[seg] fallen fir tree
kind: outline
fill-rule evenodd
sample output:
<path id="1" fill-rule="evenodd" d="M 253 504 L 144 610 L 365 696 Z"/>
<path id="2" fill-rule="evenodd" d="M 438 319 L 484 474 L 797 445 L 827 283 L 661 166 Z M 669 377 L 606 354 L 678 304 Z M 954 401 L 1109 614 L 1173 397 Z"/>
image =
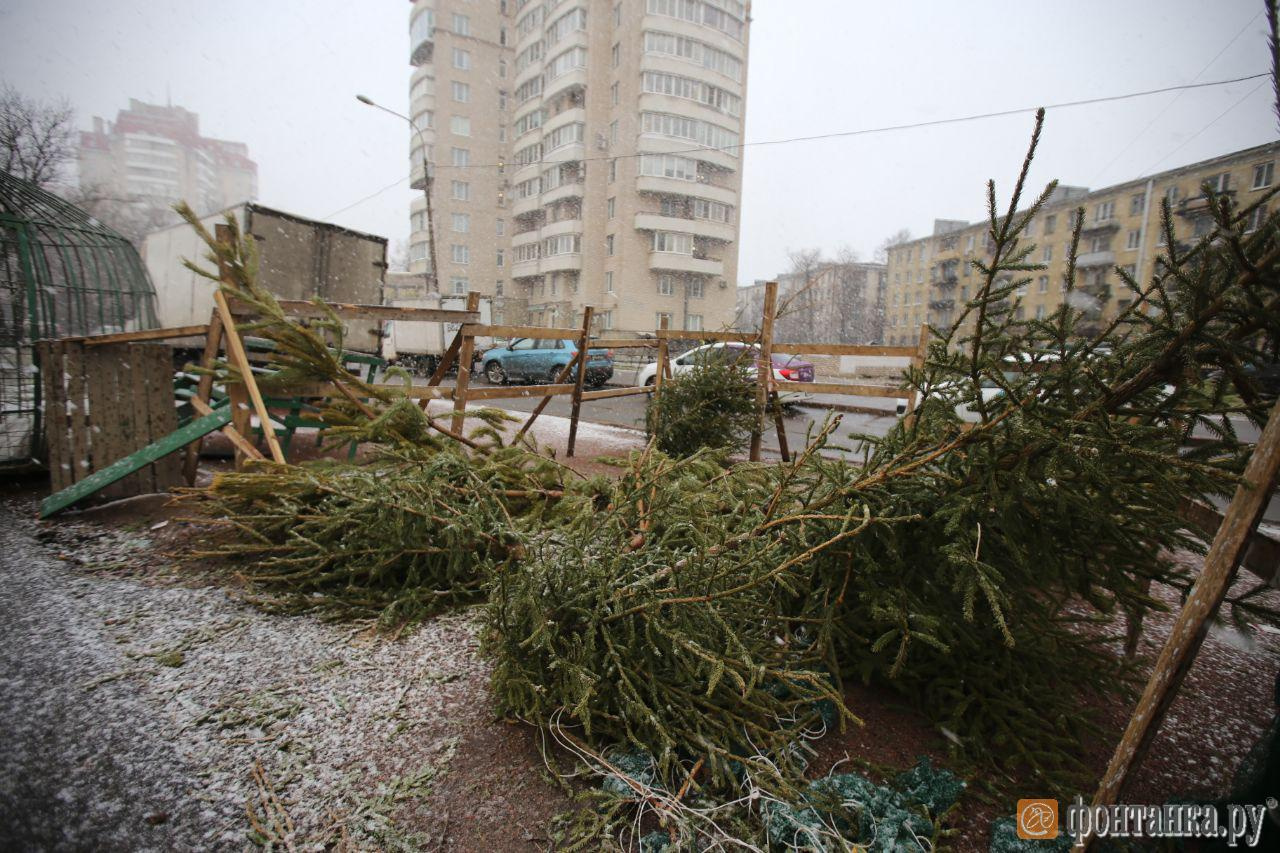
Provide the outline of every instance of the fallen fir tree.
<path id="1" fill-rule="evenodd" d="M 1179 502 L 1230 491 L 1249 449 L 1236 440 L 1231 416 L 1261 421 L 1265 404 L 1249 368 L 1276 360 L 1280 329 L 1280 243 L 1274 214 L 1251 231 L 1247 224 L 1272 193 L 1245 207 L 1206 186 L 1214 230 L 1191 247 L 1179 245 L 1167 202 L 1162 213 L 1168 253 L 1144 283 L 1116 270 L 1131 302 L 1098 334 L 1082 335 L 1083 318 L 1097 298 L 1076 288 L 1073 262 L 1062 307 L 1047 319 L 1021 320 L 1017 292 L 1041 268 L 1024 233 L 1054 187 L 1018 209 L 1041 122 L 1038 118 L 1030 153 L 1003 215 L 989 186 L 990 256 L 974 263 L 982 285 L 952 328 L 938 329 L 924 364 L 906 378 L 922 399 L 916 413 L 882 438 L 863 437 L 867 452 L 857 461 L 824 457 L 825 433 L 788 465 L 727 464 L 703 453 L 677 463 L 651 449 L 614 481 L 572 479 L 527 448 L 503 448 L 495 431 L 454 437 L 385 392 L 351 385 L 336 415 L 347 418 L 348 435 L 377 441 L 396 476 L 361 473 L 361 498 L 328 505 L 307 491 L 313 474 L 270 466 L 215 483 L 214 508 L 274 549 L 254 555 L 260 566 L 295 558 L 332 576 L 326 595 L 384 605 L 427 600 L 409 576 L 368 570 L 441 543 L 465 549 L 422 583 L 437 594 L 457 579 L 461 601 L 473 600 L 480 577 L 487 581 L 486 647 L 495 660 L 494 691 L 502 711 L 563 732 L 596 757 L 613 744 L 650 756 L 653 787 L 736 803 L 735 833 L 768 843 L 759 798 L 800 801 L 806 742 L 832 724 L 856 724 L 856 708 L 844 708 L 842 679 L 854 677 L 890 685 L 941 725 L 967 760 L 1036 773 L 1046 789 L 1062 791 L 1080 775 L 1079 747 L 1092 730 L 1089 700 L 1124 693 L 1132 682 L 1116 643 L 1127 622 L 1159 608 L 1151 584 L 1186 588 L 1189 581 L 1160 556 L 1168 548 L 1202 549 L 1204 536 L 1179 518 Z M 342 585 L 348 561 L 329 558 L 362 521 L 361 506 L 404 486 L 419 477 L 422 497 L 452 481 L 468 491 L 441 528 L 408 523 L 384 500 L 359 584 Z M 289 356 L 297 376 L 348 382 L 305 340 Z M 683 812 L 678 799 L 660 815 L 684 841 L 711 844 L 716 832 Z M 259 301 L 240 250 L 220 257 L 242 275 L 241 289 Z M 284 318 L 273 318 L 258 334 L 299 335 Z M 291 533 L 313 523 L 330 536 L 309 544 Z M 1239 618 L 1270 616 L 1244 598 L 1232 602 Z M 276 571 L 277 580 L 302 592 L 313 579 Z M 1188 451 L 1185 439 L 1196 428 L 1216 437 Z M 962 422 L 957 407 L 977 411 L 977 424 Z M 292 489 L 255 478 L 298 478 Z"/>

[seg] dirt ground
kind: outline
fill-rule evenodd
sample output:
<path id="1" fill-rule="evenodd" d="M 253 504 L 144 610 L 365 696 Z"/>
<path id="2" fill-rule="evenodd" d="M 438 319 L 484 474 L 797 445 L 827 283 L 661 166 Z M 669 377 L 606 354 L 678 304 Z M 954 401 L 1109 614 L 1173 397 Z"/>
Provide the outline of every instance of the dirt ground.
<path id="1" fill-rule="evenodd" d="M 0 752 L 0 850 L 241 850 L 268 843 L 277 849 L 520 851 L 549 849 L 548 823 L 573 802 L 546 770 L 536 728 L 495 718 L 488 688 L 489 667 L 479 653 L 474 612 L 444 615 L 397 637 L 378 635 L 366 624 L 272 615 L 253 605 L 248 589 L 188 558 L 200 550 L 203 533 L 162 497 L 139 498 L 43 522 L 34 521 L 40 483 L 0 481 L 0 717 L 6 725 Z M 1144 802 L 1226 793 L 1237 765 L 1271 721 L 1273 681 L 1280 666 L 1280 632 L 1265 629 L 1250 637 L 1215 628 L 1126 800 Z M 816 773 L 838 763 L 878 774 L 904 769 L 924 754 L 947 766 L 947 742 L 939 729 L 886 688 L 851 686 L 847 702 L 866 724 L 820 740 Z M 955 850 L 985 850 L 991 818 L 1011 813 L 1013 806 L 967 797 L 953 815 Z M 1131 709 L 1118 704 L 1105 708 L 1108 740 L 1081 746 L 1081 754 L 1100 772 Z M 625 452 L 637 438 L 589 431 L 582 439 L 582 458 Z M 1153 658 L 1170 630 L 1171 614 L 1149 618 L 1141 653 Z M 611 469 L 586 460 L 572 464 L 587 475 Z"/>

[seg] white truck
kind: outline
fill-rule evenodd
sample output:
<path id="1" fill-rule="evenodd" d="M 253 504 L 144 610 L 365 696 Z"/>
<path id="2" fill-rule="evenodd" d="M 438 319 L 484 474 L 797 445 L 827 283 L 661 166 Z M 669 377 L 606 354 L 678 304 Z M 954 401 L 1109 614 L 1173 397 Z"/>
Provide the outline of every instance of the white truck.
<path id="1" fill-rule="evenodd" d="M 333 303 L 382 304 L 387 252 L 387 239 L 268 208 L 255 203 L 245 203 L 201 219 L 210 232 L 230 212 L 243 232 L 254 236 L 260 254 L 259 283 L 279 298 L 305 300 L 316 296 Z M 214 283 L 191 272 L 182 264 L 185 257 L 209 267 L 204 257 L 206 248 L 195 231 L 185 221 L 146 236 L 142 255 L 155 287 L 159 322 L 163 328 L 208 324 L 213 308 Z M 379 355 L 384 343 L 382 324 L 371 320 L 347 321 L 344 345 L 349 350 Z"/>
<path id="2" fill-rule="evenodd" d="M 385 323 L 382 356 L 389 364 L 395 364 L 417 373 L 428 376 L 434 372 L 442 355 L 452 341 L 459 328 L 458 324 L 399 320 Z M 466 309 L 466 296 L 442 296 L 436 293 L 428 293 L 424 297 L 389 300 L 388 304 L 398 307 L 462 310 Z M 480 302 L 480 323 L 488 325 L 491 320 L 491 300 L 483 297 Z M 490 338 L 476 338 L 475 359 L 493 344 Z"/>

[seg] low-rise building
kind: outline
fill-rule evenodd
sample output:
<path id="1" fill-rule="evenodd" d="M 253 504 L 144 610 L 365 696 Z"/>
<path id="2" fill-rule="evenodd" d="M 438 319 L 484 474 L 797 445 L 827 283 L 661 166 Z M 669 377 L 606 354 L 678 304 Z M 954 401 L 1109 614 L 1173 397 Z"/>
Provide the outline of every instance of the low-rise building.
<path id="1" fill-rule="evenodd" d="M 1074 306 L 1085 311 L 1080 331 L 1087 334 L 1099 330 L 1132 302 L 1132 293 L 1124 287 L 1116 268 L 1124 269 L 1140 283 L 1150 278 L 1157 257 L 1167 249 L 1161 223 L 1161 200 L 1168 199 L 1172 208 L 1175 241 L 1189 243 L 1213 229 L 1203 185 L 1227 194 L 1243 210 L 1274 185 L 1279 142 L 1251 148 L 1094 191 L 1061 185 L 1028 226 L 1023 238 L 1036 246 L 1029 260 L 1046 268 L 1030 274 L 1032 281 L 1017 289 L 1015 314 L 1021 318 L 1041 318 L 1051 315 L 1065 299 L 1067 264 L 1077 209 L 1083 211 L 1077 257 Z M 935 220 L 934 234 L 890 247 L 887 258 L 884 342 L 893 345 L 914 345 L 924 322 L 947 328 L 960 317 L 967 302 L 979 291 L 983 278 L 972 262 L 991 258 L 990 223 Z M 1262 209 L 1252 216 L 1251 228 L 1266 214 Z"/>

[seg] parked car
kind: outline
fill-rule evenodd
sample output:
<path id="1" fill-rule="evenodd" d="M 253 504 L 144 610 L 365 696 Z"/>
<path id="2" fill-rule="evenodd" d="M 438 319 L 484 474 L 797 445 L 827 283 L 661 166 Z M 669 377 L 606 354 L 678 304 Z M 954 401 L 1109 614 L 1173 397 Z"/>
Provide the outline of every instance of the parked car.
<path id="1" fill-rule="evenodd" d="M 501 385 L 510 380 L 554 382 L 577 353 L 577 341 L 570 339 L 543 339 L 517 338 L 506 346 L 487 350 L 480 359 L 484 373 L 490 384 Z M 608 350 L 589 348 L 584 382 L 592 388 L 600 387 L 612 377 L 614 369 L 612 352 Z"/>
<path id="2" fill-rule="evenodd" d="M 694 369 L 700 364 L 712 362 L 731 362 L 741 360 L 750 376 L 756 377 L 759 347 L 736 343 L 718 342 L 697 347 L 672 360 L 671 367 L 673 376 L 678 376 Z M 781 353 L 772 353 L 773 379 L 780 384 L 814 382 L 814 365 L 795 356 Z M 639 387 L 651 385 L 655 382 L 658 366 L 655 362 L 644 366 L 638 371 L 636 383 Z"/>

